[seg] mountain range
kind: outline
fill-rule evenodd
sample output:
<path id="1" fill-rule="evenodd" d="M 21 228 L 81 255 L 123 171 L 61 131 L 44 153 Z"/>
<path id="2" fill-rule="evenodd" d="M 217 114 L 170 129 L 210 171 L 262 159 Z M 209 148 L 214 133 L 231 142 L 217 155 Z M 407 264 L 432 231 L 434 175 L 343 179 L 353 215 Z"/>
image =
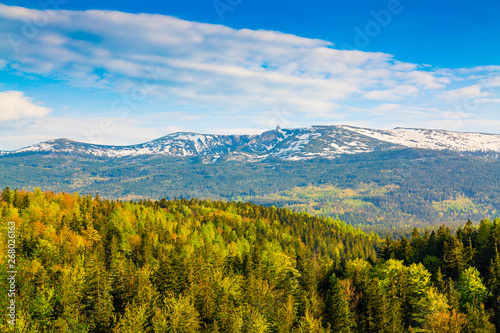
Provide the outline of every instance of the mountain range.
<path id="1" fill-rule="evenodd" d="M 279 128 L 256 135 L 216 135 L 185 132 L 175 133 L 144 143 L 126 146 L 109 146 L 78 142 L 66 139 L 55 139 L 16 150 L 0 152 L 1 156 L 10 155 L 53 154 L 71 154 L 110 158 L 115 158 L 154 155 L 160 155 L 178 157 L 202 157 L 203 163 L 221 161 L 259 162 L 278 159 L 292 161 L 320 158 L 332 159 L 344 154 L 357 154 L 405 148 L 414 148 L 455 152 L 464 155 L 475 155 L 498 160 L 500 151 L 500 135 L 476 133 L 453 132 L 442 130 L 399 128 L 388 130 L 369 129 L 350 126 L 313 126 L 305 128 L 285 129 Z"/>
<path id="2" fill-rule="evenodd" d="M 175 133 L 141 144 L 125 146 L 108 146 L 57 139 L 0 154 L 0 189 L 7 187 L 28 190 L 38 188 L 49 191 L 99 195 L 104 198 L 126 200 L 173 198 L 205 198 L 258 203 L 268 206 L 286 207 L 315 214 L 332 216 L 371 231 L 382 233 L 440 224 L 459 225 L 470 219 L 475 220 L 500 216 L 500 135 L 456 132 L 437 130 L 400 128 L 381 130 L 344 126 L 314 126 L 306 128 L 286 129 L 279 128 L 256 135 L 220 135 L 189 133 Z"/>

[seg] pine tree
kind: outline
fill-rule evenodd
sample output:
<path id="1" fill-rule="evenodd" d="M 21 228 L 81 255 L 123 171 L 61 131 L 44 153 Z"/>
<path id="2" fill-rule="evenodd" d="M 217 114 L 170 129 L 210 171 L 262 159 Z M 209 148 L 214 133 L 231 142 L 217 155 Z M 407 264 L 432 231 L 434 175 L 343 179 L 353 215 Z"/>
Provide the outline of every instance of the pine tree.
<path id="1" fill-rule="evenodd" d="M 273 330 L 279 333 L 286 333 L 291 332 L 295 321 L 295 307 L 294 300 L 292 295 L 288 295 L 285 302 L 278 307 L 276 315 L 273 319 Z"/>
<path id="2" fill-rule="evenodd" d="M 400 242 L 398 250 L 399 254 L 398 255 L 398 259 L 400 259 L 404 261 L 405 265 L 409 265 L 413 256 L 412 249 L 410 243 L 406 237 L 403 237 Z"/>
<path id="3" fill-rule="evenodd" d="M 452 238 L 450 242 L 444 242 L 444 261 L 446 266 L 449 270 L 452 277 L 456 278 L 463 272 L 467 265 L 470 260 L 470 256 L 467 254 L 467 250 L 464 248 L 463 244 L 460 240 L 456 238 Z"/>
<path id="4" fill-rule="evenodd" d="M 417 228 L 414 228 L 412 232 L 411 240 L 410 242 L 412 250 L 413 255 L 412 260 L 412 262 L 420 262 L 423 258 L 424 239 L 420 236 L 420 234 Z"/>
<path id="5" fill-rule="evenodd" d="M 14 198 L 14 194 L 13 191 L 11 191 L 9 187 L 6 187 L 2 192 L 2 200 L 8 204 L 12 204 Z"/>
<path id="6" fill-rule="evenodd" d="M 435 281 L 435 285 L 438 290 L 443 291 L 445 287 L 445 284 L 443 275 L 441 269 L 441 267 L 438 267 L 436 274 Z"/>
<path id="7" fill-rule="evenodd" d="M 385 260 L 389 260 L 391 258 L 391 254 L 393 251 L 393 244 L 388 234 L 387 234 L 382 246 L 381 254 L 381 258 Z"/>
<path id="8" fill-rule="evenodd" d="M 17 188 L 16 190 L 15 188 L 14 193 L 14 194 L 12 202 L 13 206 L 20 209 L 21 207 L 22 209 L 22 203 L 21 196 Z"/>
<path id="9" fill-rule="evenodd" d="M 114 320 L 114 309 L 112 301 L 111 290 L 111 286 L 108 275 L 104 268 L 99 264 L 97 254 L 91 254 L 85 266 L 85 283 L 84 296 L 82 301 L 84 314 L 92 324 L 94 332 L 109 332 Z"/>
<path id="10" fill-rule="evenodd" d="M 123 315 L 115 329 L 115 333 L 138 333 L 151 332 L 147 329 L 148 321 L 148 314 L 147 316 L 149 305 L 146 303 L 141 304 L 134 301 L 128 304 Z"/>
<path id="11" fill-rule="evenodd" d="M 386 292 L 386 301 L 388 305 L 388 309 L 385 320 L 385 332 L 394 333 L 403 332 L 404 328 L 402 302 L 399 296 L 399 290 L 400 286 L 397 286 L 395 281 L 391 279 L 389 282 L 388 289 Z"/>
<path id="12" fill-rule="evenodd" d="M 380 287 L 378 277 L 373 279 L 367 280 L 366 284 L 363 289 L 362 295 L 360 302 L 360 307 L 362 315 L 358 321 L 358 327 L 364 332 L 374 333 L 377 332 L 383 332 L 386 325 L 388 306 L 392 306 L 386 303 L 386 297 Z"/>
<path id="13" fill-rule="evenodd" d="M 327 321 L 330 325 L 331 330 L 334 332 L 351 332 L 354 326 L 354 322 L 352 316 L 347 300 L 342 292 L 340 280 L 333 273 L 330 279 L 330 288 L 327 295 L 326 310 L 327 314 L 326 315 Z"/>
<path id="14" fill-rule="evenodd" d="M 468 267 L 461 275 L 458 284 L 458 288 L 460 292 L 460 296 L 459 303 L 461 309 L 465 310 L 467 305 L 479 306 L 479 304 L 484 302 L 488 298 L 490 294 L 486 287 L 484 285 L 482 279 L 478 270 L 474 267 Z"/>
<path id="15" fill-rule="evenodd" d="M 496 326 L 500 328 L 500 257 L 497 244 L 495 244 L 495 257 L 491 260 L 491 264 L 489 268 L 489 272 L 488 287 L 492 294 L 492 302 L 494 310 L 494 317 L 493 319 Z"/>
<path id="16" fill-rule="evenodd" d="M 195 333 L 200 331 L 201 325 L 199 314 L 190 297 L 176 297 L 171 293 L 164 297 L 162 306 L 156 309 L 156 311 L 152 321 L 154 332 L 190 333 Z M 210 332 L 219 332 L 220 328 L 215 320 L 212 325 Z"/>
<path id="17" fill-rule="evenodd" d="M 467 333 L 495 333 L 495 327 L 490 321 L 490 315 L 486 313 L 483 302 L 479 304 L 467 304 L 465 309 L 467 322 L 464 332 Z"/>
<path id="18" fill-rule="evenodd" d="M 495 244 L 495 256 L 491 261 L 491 263 L 489 269 L 489 276 L 488 285 L 491 291 L 494 295 L 500 295 L 500 255 L 499 253 L 497 244 Z"/>

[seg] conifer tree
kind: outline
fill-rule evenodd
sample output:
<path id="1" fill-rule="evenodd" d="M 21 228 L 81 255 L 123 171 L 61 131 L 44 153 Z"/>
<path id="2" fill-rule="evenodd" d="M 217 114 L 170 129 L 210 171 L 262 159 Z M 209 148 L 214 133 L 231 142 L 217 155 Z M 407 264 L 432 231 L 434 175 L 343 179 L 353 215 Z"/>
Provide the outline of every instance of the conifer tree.
<path id="1" fill-rule="evenodd" d="M 8 204 L 12 204 L 14 198 L 14 194 L 13 191 L 11 191 L 9 187 L 6 187 L 2 192 L 2 200 Z"/>
<path id="2" fill-rule="evenodd" d="M 117 325 L 115 329 L 115 333 L 138 333 L 151 332 L 147 329 L 148 325 L 148 312 L 149 304 L 145 303 L 137 303 L 134 299 L 134 301 L 128 304 L 123 315 Z"/>
<path id="3" fill-rule="evenodd" d="M 495 333 L 495 327 L 490 321 L 490 316 L 485 310 L 483 303 L 473 304 L 467 303 L 465 307 L 466 318 L 467 322 L 464 332 L 467 333 Z"/>
<path id="4" fill-rule="evenodd" d="M 497 244 L 495 244 L 495 256 L 492 260 L 489 268 L 489 272 L 488 287 L 492 294 L 492 302 L 494 311 L 494 315 L 493 320 L 496 326 L 500 328 L 500 256 Z"/>
<path id="5" fill-rule="evenodd" d="M 472 331 L 475 329 L 479 329 L 479 326 L 488 327 L 487 323 L 489 318 L 484 311 L 484 301 L 489 297 L 490 293 L 484 285 L 477 269 L 473 267 L 469 267 L 460 275 L 460 279 L 458 284 L 458 288 L 460 293 L 459 303 L 460 309 L 466 313 L 469 320 L 469 326 Z"/>
<path id="6" fill-rule="evenodd" d="M 436 286 L 438 290 L 445 290 L 445 284 L 443 275 L 441 269 L 441 267 L 438 267 L 436 274 L 435 281 L 435 286 Z"/>
<path id="7" fill-rule="evenodd" d="M 470 260 L 470 256 L 467 254 L 467 250 L 464 248 L 463 244 L 459 239 L 455 238 L 451 238 L 451 242 L 444 242 L 444 261 L 446 266 L 449 270 L 452 277 L 456 278 L 463 272 Z"/>
<path id="8" fill-rule="evenodd" d="M 389 260 L 391 258 L 391 254 L 393 251 L 393 244 L 388 234 L 387 234 L 382 246 L 381 254 L 381 258 L 385 260 Z"/>
<path id="9" fill-rule="evenodd" d="M 111 285 L 109 279 L 108 274 L 98 261 L 98 256 L 93 252 L 89 257 L 85 266 L 85 283 L 84 294 L 82 302 L 83 308 L 83 312 L 92 324 L 91 329 L 95 332 L 109 332 L 114 322 L 114 309 L 112 301 L 111 290 Z"/>
<path id="10" fill-rule="evenodd" d="M 193 303 L 191 298 L 182 296 L 176 297 L 171 293 L 170 293 L 164 297 L 163 302 L 160 308 L 156 308 L 152 323 L 155 332 L 189 333 L 195 333 L 200 332 L 201 324 L 199 314 Z M 215 320 L 211 326 L 210 332 L 219 332 L 219 326 Z"/>
<path id="11" fill-rule="evenodd" d="M 354 326 L 354 322 L 352 316 L 347 300 L 342 292 L 340 280 L 333 273 L 330 278 L 330 288 L 327 295 L 326 308 L 326 315 L 327 321 L 330 325 L 330 329 L 334 332 L 344 333 L 351 332 Z"/>
<path id="12" fill-rule="evenodd" d="M 382 291 L 380 287 L 378 278 L 376 278 L 367 280 L 362 292 L 362 296 L 360 301 L 361 305 L 362 315 L 357 321 L 357 326 L 364 332 L 383 332 L 386 326 L 388 307 L 393 305 L 386 303 L 386 296 Z"/>
<path id="13" fill-rule="evenodd" d="M 399 286 L 396 285 L 397 282 L 391 279 L 387 287 L 386 294 L 386 301 L 388 305 L 388 310 L 386 315 L 385 326 L 385 331 L 392 333 L 403 332 L 404 330 L 403 314 L 404 314 L 402 307 L 402 302 L 399 296 Z"/>

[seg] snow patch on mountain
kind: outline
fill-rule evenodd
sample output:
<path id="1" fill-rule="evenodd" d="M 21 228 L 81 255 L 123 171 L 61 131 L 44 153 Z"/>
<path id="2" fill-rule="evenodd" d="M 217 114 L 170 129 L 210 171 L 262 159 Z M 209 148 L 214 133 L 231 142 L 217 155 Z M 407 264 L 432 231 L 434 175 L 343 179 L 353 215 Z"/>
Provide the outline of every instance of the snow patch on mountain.
<path id="1" fill-rule="evenodd" d="M 379 130 L 346 126 L 313 126 L 308 128 L 286 129 L 278 129 L 264 132 L 259 135 L 215 135 L 184 132 L 171 134 L 145 143 L 127 146 L 107 146 L 77 142 L 66 139 L 52 140 L 10 152 L 0 152 L 0 156 L 15 154 L 70 154 L 89 155 L 101 158 L 116 158 L 149 155 L 161 155 L 183 157 L 202 157 L 203 163 L 212 163 L 216 161 L 232 161 L 259 162 L 267 159 L 302 160 L 318 157 L 332 159 L 344 154 L 357 154 L 399 148 L 418 148 L 436 150 L 448 150 L 460 153 L 479 153 L 488 158 L 499 158 L 500 146 L 500 135 L 476 133 L 463 133 L 439 130 L 397 128 L 390 130 Z"/>
<path id="2" fill-rule="evenodd" d="M 392 143 L 407 147 L 428 149 L 435 150 L 449 150 L 459 152 L 486 152 L 491 151 L 496 152 L 500 152 L 500 135 L 476 133 L 470 133 L 454 132 L 442 130 L 414 129 L 402 128 L 397 128 L 386 131 L 352 127 L 348 126 L 341 126 L 351 131 L 371 137 L 375 139 Z"/>

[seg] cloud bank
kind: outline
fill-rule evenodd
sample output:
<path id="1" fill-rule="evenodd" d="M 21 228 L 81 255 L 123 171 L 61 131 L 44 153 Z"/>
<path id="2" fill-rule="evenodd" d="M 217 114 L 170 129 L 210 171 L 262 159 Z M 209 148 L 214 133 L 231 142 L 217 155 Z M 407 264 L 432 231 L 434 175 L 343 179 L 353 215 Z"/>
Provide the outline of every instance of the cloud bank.
<path id="1" fill-rule="evenodd" d="M 354 98 L 373 100 L 397 100 L 421 94 L 427 90 L 443 88 L 449 81 L 448 74 L 397 61 L 390 54 L 339 50 L 330 42 L 271 31 L 236 30 L 225 26 L 192 22 L 164 15 L 136 14 L 108 11 L 44 11 L 0 5 L 0 17 L 5 23 L 0 28 L 0 52 L 8 56 L 11 67 L 23 72 L 55 76 L 77 86 L 90 86 L 124 91 L 145 81 L 149 82 L 139 87 L 140 93 L 148 93 L 173 103 L 211 105 L 215 107 L 234 108 L 260 107 L 287 103 L 311 112 L 324 112 L 336 109 L 339 102 Z"/>
<path id="2" fill-rule="evenodd" d="M 340 50 L 331 42 L 272 31 L 241 29 L 234 29 L 221 25 L 192 22 L 165 15 L 137 14 L 98 10 L 80 11 L 27 9 L 0 4 L 0 70 L 14 76 L 51 79 L 56 88 L 46 96 L 44 102 L 57 101 L 57 87 L 72 87 L 83 101 L 93 98 L 94 91 L 119 93 L 118 103 L 108 102 L 92 114 L 96 121 L 64 115 L 60 109 L 57 120 L 51 109 L 38 105 L 19 90 L 0 93 L 0 129 L 10 141 L 17 137 L 48 139 L 74 133 L 73 139 L 89 141 L 84 133 L 99 130 L 104 136 L 98 143 L 114 144 L 135 143 L 164 134 L 158 124 L 164 124 L 165 128 L 210 132 L 226 132 L 236 129 L 266 129 L 279 125 L 290 127 L 337 123 L 379 128 L 398 126 L 442 128 L 456 130 L 498 132 L 500 93 L 500 66 L 493 65 L 459 69 L 439 68 L 399 61 L 388 53 Z M 112 133 L 100 131 L 98 111 L 104 116 L 114 119 Z M 169 117 L 154 120 L 153 113 L 160 111 L 171 112 Z M 176 115 L 175 110 L 188 114 L 184 121 Z M 153 111 L 147 108 L 161 104 L 167 108 Z M 18 122 L 17 126 L 6 127 L 1 121 Z"/>

